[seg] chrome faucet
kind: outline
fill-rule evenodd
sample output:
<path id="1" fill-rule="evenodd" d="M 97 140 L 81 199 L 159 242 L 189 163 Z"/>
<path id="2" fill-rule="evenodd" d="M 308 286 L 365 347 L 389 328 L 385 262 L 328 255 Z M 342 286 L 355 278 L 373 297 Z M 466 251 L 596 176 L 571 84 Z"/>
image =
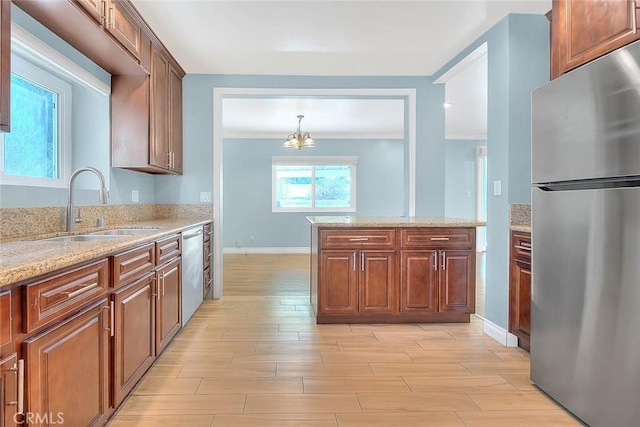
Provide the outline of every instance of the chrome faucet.
<path id="1" fill-rule="evenodd" d="M 101 185 L 100 196 L 100 202 L 103 204 L 107 204 L 108 200 L 108 193 L 106 187 L 104 175 L 97 169 L 89 166 L 85 166 L 78 169 L 71 174 L 70 178 L 67 211 L 67 231 L 70 232 L 75 229 L 75 224 L 82 221 L 81 218 L 74 218 L 74 194 L 73 185 L 76 178 L 79 174 L 85 171 L 92 172 L 98 176 Z"/>

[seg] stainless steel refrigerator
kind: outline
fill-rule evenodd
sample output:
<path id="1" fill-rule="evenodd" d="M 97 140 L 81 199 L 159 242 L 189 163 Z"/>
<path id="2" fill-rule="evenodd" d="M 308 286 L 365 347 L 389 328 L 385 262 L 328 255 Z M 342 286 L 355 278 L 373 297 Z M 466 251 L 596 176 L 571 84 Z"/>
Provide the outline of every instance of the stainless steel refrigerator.
<path id="1" fill-rule="evenodd" d="M 640 44 L 634 43 L 556 79 L 533 92 L 532 133 L 532 232 L 531 377 L 536 385 L 590 426 L 640 426 Z"/>

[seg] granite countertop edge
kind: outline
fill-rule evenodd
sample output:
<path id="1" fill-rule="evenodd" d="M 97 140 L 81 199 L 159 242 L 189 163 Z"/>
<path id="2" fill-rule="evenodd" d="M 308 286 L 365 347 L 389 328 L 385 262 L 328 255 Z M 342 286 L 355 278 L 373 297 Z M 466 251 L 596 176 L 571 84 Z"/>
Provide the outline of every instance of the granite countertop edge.
<path id="1" fill-rule="evenodd" d="M 461 218 L 441 217 L 375 217 L 353 216 L 307 216 L 306 219 L 313 227 L 323 228 L 327 227 L 336 228 L 363 227 L 363 228 L 390 227 L 410 228 L 417 227 L 455 227 L 459 228 L 466 227 L 471 227 L 486 226 L 486 222 L 482 221 Z"/>
<path id="2" fill-rule="evenodd" d="M 531 233 L 531 225 L 510 225 L 508 230 L 522 232 Z"/>
<path id="3" fill-rule="evenodd" d="M 197 226 L 213 222 L 213 218 L 185 218 L 177 219 L 149 220 L 115 225 L 111 227 L 84 229 L 71 233 L 59 233 L 37 236 L 32 236 L 20 240 L 4 241 L 0 242 L 0 288 L 15 284 L 19 284 L 31 279 L 62 269 L 93 260 L 109 256 L 162 238 Z M 148 228 L 150 232 L 108 240 L 101 240 L 93 242 L 59 242 L 42 240 L 52 237 L 63 236 L 74 234 L 85 234 L 114 228 Z"/>

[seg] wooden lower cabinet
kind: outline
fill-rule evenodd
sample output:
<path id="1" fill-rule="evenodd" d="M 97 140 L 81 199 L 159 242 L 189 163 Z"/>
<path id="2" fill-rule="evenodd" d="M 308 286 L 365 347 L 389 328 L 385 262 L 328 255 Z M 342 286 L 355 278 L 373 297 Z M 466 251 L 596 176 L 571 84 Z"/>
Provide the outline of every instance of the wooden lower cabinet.
<path id="1" fill-rule="evenodd" d="M 330 250 L 320 252 L 320 264 L 322 267 L 319 273 L 319 279 L 321 292 L 318 299 L 318 314 L 356 314 L 358 310 L 358 295 L 356 261 L 357 251 L 347 250 Z"/>
<path id="2" fill-rule="evenodd" d="M 511 253 L 510 272 L 509 295 L 509 331 L 518 337 L 518 345 L 528 351 L 530 350 L 531 318 L 531 238 L 529 233 L 511 232 Z"/>
<path id="3" fill-rule="evenodd" d="M 159 268 L 156 273 L 157 280 L 156 311 L 156 335 L 155 340 L 156 354 L 160 354 L 171 341 L 181 328 L 181 259 L 180 257 Z"/>
<path id="4" fill-rule="evenodd" d="M 17 356 L 15 353 L 5 358 L 0 360 L 0 426 L 5 427 L 14 426 L 22 420 L 18 418 L 18 377 Z"/>
<path id="5" fill-rule="evenodd" d="M 322 285 L 322 294 L 319 299 L 319 314 L 345 314 L 354 315 L 360 313 L 393 313 L 395 309 L 396 256 L 394 251 L 362 250 L 358 251 L 328 250 L 321 253 L 321 263 L 323 267 L 320 273 L 320 281 Z"/>
<path id="6" fill-rule="evenodd" d="M 400 312 L 405 313 L 424 313 L 449 312 L 474 313 L 475 303 L 474 287 L 469 285 L 475 281 L 475 251 L 461 251 L 425 250 L 423 251 L 401 251 L 401 295 Z"/>
<path id="7" fill-rule="evenodd" d="M 108 340 L 109 336 L 109 306 L 106 299 L 103 299 L 57 326 L 25 341 L 23 345 L 26 368 L 26 411 L 34 416 L 39 416 L 41 422 L 29 425 L 47 426 L 61 424 L 72 426 L 91 426 L 104 424 L 109 410 Z"/>
<path id="8" fill-rule="evenodd" d="M 154 273 L 149 273 L 138 280 L 112 294 L 112 301 L 114 313 L 114 333 L 112 345 L 113 369 L 113 390 L 112 403 L 113 407 L 117 407 L 153 363 L 155 356 L 155 310 L 156 286 Z"/>

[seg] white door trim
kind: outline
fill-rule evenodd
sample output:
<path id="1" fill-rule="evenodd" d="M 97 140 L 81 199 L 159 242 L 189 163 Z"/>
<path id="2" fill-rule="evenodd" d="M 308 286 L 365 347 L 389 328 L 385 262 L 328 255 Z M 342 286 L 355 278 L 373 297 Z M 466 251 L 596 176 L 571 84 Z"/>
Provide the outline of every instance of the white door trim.
<path id="1" fill-rule="evenodd" d="M 384 89 L 302 89 L 280 88 L 229 88 L 213 87 L 213 190 L 214 198 L 213 203 L 215 224 L 213 236 L 214 240 L 213 283 L 213 299 L 222 297 L 223 287 L 222 281 L 223 275 L 222 267 L 223 251 L 220 231 L 223 225 L 222 208 L 222 137 L 222 101 L 224 97 L 255 95 L 260 96 L 364 96 L 372 97 L 381 96 L 397 96 L 406 97 L 408 102 L 408 192 L 408 216 L 415 216 L 416 130 L 416 89 L 410 88 Z"/>

